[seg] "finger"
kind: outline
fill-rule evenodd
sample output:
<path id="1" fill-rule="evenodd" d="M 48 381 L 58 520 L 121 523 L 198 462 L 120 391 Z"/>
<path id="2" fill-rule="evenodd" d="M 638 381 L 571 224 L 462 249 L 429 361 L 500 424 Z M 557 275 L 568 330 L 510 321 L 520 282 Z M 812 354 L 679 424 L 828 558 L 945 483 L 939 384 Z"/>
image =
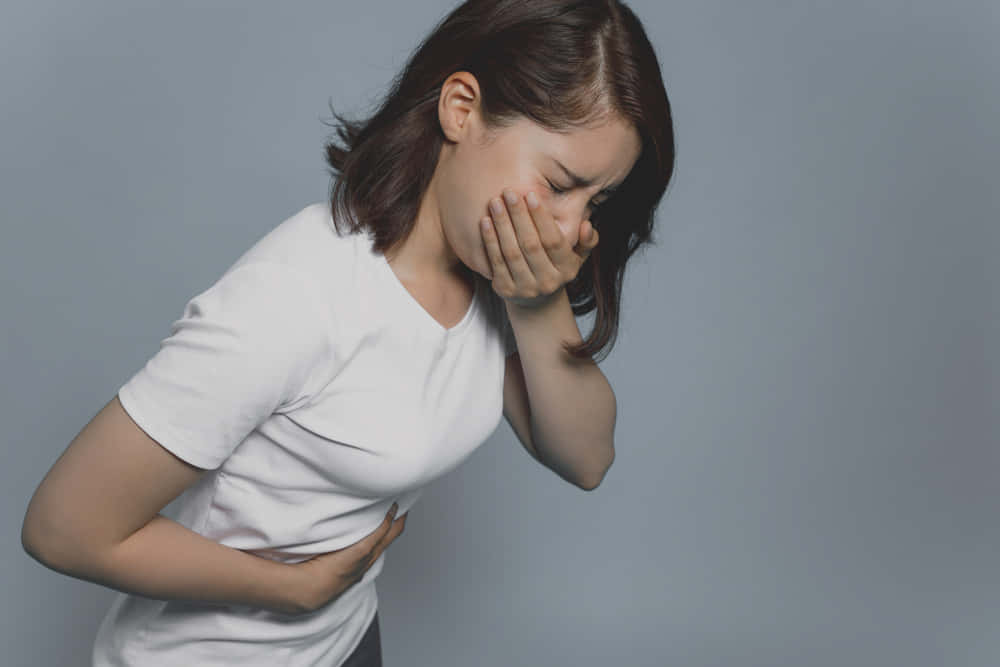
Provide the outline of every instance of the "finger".
<path id="1" fill-rule="evenodd" d="M 490 262 L 492 274 L 491 278 L 495 287 L 500 285 L 504 289 L 513 289 L 513 280 L 501 250 L 494 223 L 490 216 L 486 216 L 481 222 L 480 228 L 487 256 Z"/>
<path id="2" fill-rule="evenodd" d="M 392 527 L 392 523 L 398 509 L 398 504 L 393 502 L 393 506 L 376 528 L 362 539 L 349 547 L 357 549 L 367 553 L 372 551 L 385 537 Z"/>
<path id="3" fill-rule="evenodd" d="M 371 562 L 374 562 L 385 550 L 403 531 L 405 527 L 406 519 L 407 515 L 405 515 L 394 521 L 388 532 L 385 535 L 384 540 L 381 541 L 372 552 Z"/>
<path id="4" fill-rule="evenodd" d="M 393 541 L 404 532 L 408 514 L 404 514 L 403 516 L 395 520 L 389 533 L 389 537 L 386 546 Z"/>
<path id="5" fill-rule="evenodd" d="M 598 244 L 598 232 L 592 225 L 589 220 L 585 220 L 581 225 L 581 230 L 579 239 L 577 245 L 574 249 L 578 254 L 585 257 Z"/>
<path id="6" fill-rule="evenodd" d="M 523 255 L 517 233 L 502 198 L 497 197 L 491 201 L 491 215 L 499 242 L 501 251 L 514 284 L 529 287 L 534 287 L 536 282 L 534 273 Z"/>
<path id="7" fill-rule="evenodd" d="M 384 522 L 380 527 L 380 535 L 374 548 L 376 550 L 382 549 L 390 542 L 394 539 L 398 525 L 405 522 L 404 520 L 406 515 L 399 517 L 396 511 L 387 516 L 388 523 Z M 399 506 L 394 503 L 394 508 Z"/>
<path id="8" fill-rule="evenodd" d="M 555 268 L 550 260 L 542 243 L 536 224 L 524 198 L 508 188 L 503 191 L 503 198 L 506 205 L 506 211 L 516 235 L 521 253 L 534 276 L 538 278 L 552 272 Z"/>
<path id="9" fill-rule="evenodd" d="M 541 202 L 533 192 L 529 192 L 526 198 L 527 208 L 538 231 L 538 236 L 542 245 L 555 265 L 561 252 L 564 251 L 565 241 L 565 236 L 547 207 L 543 206 Z"/>
<path id="10" fill-rule="evenodd" d="M 551 267 L 551 272 L 547 274 L 536 271 L 540 281 L 545 282 L 542 276 L 549 275 L 551 282 L 547 285 L 552 286 L 562 285 L 574 276 L 579 262 L 566 236 L 555 220 L 547 206 L 543 205 L 534 192 L 529 192 L 525 200 L 525 207 L 532 218 L 548 263 Z"/>
<path id="11" fill-rule="evenodd" d="M 533 275 L 536 288 L 542 293 L 549 293 L 566 282 L 561 272 L 578 262 L 575 257 L 572 261 L 565 261 L 570 251 L 562 232 L 533 192 L 529 192 L 536 205 L 529 205 L 528 197 L 518 197 L 514 203 L 508 205 L 508 211 L 520 238 L 520 247 Z"/>
<path id="12" fill-rule="evenodd" d="M 352 575 L 357 576 L 366 571 L 398 533 L 397 524 L 406 522 L 400 519 L 394 520 L 396 510 L 391 510 L 386 515 L 376 530 L 371 533 L 351 547 L 361 550 L 361 554 L 358 558 Z M 397 508 L 398 506 L 395 502 L 392 507 Z"/>
<path id="13" fill-rule="evenodd" d="M 529 190 L 528 194 L 533 202 L 529 204 L 528 197 L 517 196 L 516 201 L 508 206 L 509 214 L 520 237 L 520 247 L 536 281 L 536 286 L 545 294 L 565 282 L 559 260 L 568 250 L 563 234 L 552 218 L 547 208 L 542 206 L 535 193 Z"/>

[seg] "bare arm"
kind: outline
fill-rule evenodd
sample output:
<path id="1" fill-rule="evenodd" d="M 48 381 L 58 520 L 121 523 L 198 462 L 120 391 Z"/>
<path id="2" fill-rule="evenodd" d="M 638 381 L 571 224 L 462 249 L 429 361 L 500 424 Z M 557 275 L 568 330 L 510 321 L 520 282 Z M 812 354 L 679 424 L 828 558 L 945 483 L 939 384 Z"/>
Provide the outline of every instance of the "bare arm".
<path id="1" fill-rule="evenodd" d="M 512 355 L 506 357 L 503 387 L 503 414 L 520 442 L 526 451 L 537 461 L 548 467 L 546 463 L 542 460 L 532 440 L 530 406 L 526 389 L 523 370 L 521 366 L 518 353 L 514 351 Z"/>
<path id="2" fill-rule="evenodd" d="M 292 567 L 217 543 L 158 513 L 161 509 L 199 479 L 205 470 L 191 465 L 158 444 L 134 423 L 115 396 L 78 434 L 43 479 L 28 505 L 22 529 L 22 544 L 27 554 L 56 571 L 123 591 L 157 599 L 180 599 L 251 605 L 293 614 L 304 609 L 292 594 Z"/>
<path id="3" fill-rule="evenodd" d="M 576 344 L 582 341 L 565 289 L 561 289 L 544 305 L 526 308 L 507 301 L 506 306 L 511 325 L 516 335 L 518 351 L 506 359 L 504 386 L 504 412 L 521 441 L 533 456 L 564 479 L 586 490 L 593 490 L 600 484 L 614 460 L 613 434 L 617 411 L 614 393 L 607 379 L 594 361 L 573 359 L 560 348 L 564 340 Z"/>

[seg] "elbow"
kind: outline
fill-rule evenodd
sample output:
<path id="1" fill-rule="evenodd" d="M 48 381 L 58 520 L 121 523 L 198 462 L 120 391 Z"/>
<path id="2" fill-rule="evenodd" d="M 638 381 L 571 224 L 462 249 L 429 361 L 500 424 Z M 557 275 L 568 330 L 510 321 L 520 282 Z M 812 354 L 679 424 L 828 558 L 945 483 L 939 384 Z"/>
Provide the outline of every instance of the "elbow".
<path id="1" fill-rule="evenodd" d="M 89 559 L 90 552 L 80 544 L 62 543 L 49 537 L 33 537 L 30 531 L 25 528 L 22 532 L 22 548 L 30 557 L 45 567 L 56 572 L 70 576 L 79 577 L 87 575 L 91 570 L 91 565 L 93 561 Z"/>
<path id="2" fill-rule="evenodd" d="M 52 528 L 56 524 L 43 512 L 44 499 L 40 497 L 40 493 L 37 489 L 29 502 L 22 521 L 20 537 L 22 548 L 26 554 L 41 564 L 52 568 L 51 547 Z"/>
<path id="3" fill-rule="evenodd" d="M 47 520 L 30 506 L 29 507 L 21 527 L 21 545 L 26 554 L 41 564 L 51 569 L 60 570 L 57 554 L 61 551 L 54 544 L 54 533 L 52 527 L 52 522 Z"/>
<path id="4" fill-rule="evenodd" d="M 603 474 L 599 477 L 591 478 L 588 480 L 580 482 L 576 485 L 580 488 L 585 491 L 593 491 L 600 485 L 603 480 Z"/>
<path id="5" fill-rule="evenodd" d="M 21 532 L 21 542 L 22 548 L 26 554 L 41 564 L 54 569 L 49 549 L 42 538 L 42 532 L 31 522 L 26 518 L 22 525 Z"/>
<path id="6" fill-rule="evenodd" d="M 29 502 L 22 523 L 20 536 L 22 548 L 27 554 L 36 560 L 41 561 L 42 557 L 42 552 L 41 537 L 44 531 L 41 529 L 36 506 L 37 494 L 37 490 L 36 493 Z"/>
<path id="7" fill-rule="evenodd" d="M 21 528 L 21 545 L 26 554 L 45 567 L 63 573 L 69 572 L 71 568 L 70 558 L 80 559 L 86 551 L 80 544 L 68 544 L 66 539 L 59 539 L 59 531 L 56 530 L 54 522 L 32 513 L 30 507 Z"/>
<path id="8" fill-rule="evenodd" d="M 23 523 L 21 531 L 21 543 L 23 551 L 37 561 L 41 561 L 40 551 L 28 535 L 27 529 L 27 525 Z"/>
<path id="9" fill-rule="evenodd" d="M 607 463 L 599 473 L 584 479 L 576 485 L 586 491 L 593 491 L 600 485 L 614 461 L 614 448 L 612 447 L 610 451 L 610 457 Z"/>

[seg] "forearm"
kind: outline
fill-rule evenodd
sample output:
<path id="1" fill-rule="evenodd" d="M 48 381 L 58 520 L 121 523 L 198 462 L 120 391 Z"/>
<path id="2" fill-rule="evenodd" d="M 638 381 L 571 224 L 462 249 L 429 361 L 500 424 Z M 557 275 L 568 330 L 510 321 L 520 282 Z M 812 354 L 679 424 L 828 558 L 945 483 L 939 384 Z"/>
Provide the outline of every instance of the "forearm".
<path id="1" fill-rule="evenodd" d="M 516 338 L 530 405 L 532 439 L 541 456 L 551 465 L 589 486 L 597 485 L 613 460 L 613 437 L 616 418 L 616 400 L 610 384 L 595 362 L 589 359 L 575 359 L 562 350 L 563 340 L 575 344 L 583 341 L 564 288 L 543 305 L 524 307 L 508 302 L 507 310 Z"/>
<path id="2" fill-rule="evenodd" d="M 99 552 L 86 555 L 57 554 L 52 555 L 47 565 L 67 575 L 97 583 L 121 591 L 156 599 L 174 599 L 246 605 L 290 613 L 295 613 L 302 610 L 293 594 L 292 570 L 290 566 L 226 546 L 193 531 L 163 515 L 157 515 L 148 523 L 119 544 Z"/>

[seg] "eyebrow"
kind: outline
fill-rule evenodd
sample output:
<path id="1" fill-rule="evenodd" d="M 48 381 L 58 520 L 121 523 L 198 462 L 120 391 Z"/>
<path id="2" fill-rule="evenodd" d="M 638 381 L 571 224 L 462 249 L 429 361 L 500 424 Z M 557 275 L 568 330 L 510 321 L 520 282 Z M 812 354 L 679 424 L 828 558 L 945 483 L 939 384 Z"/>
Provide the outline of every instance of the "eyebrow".
<path id="1" fill-rule="evenodd" d="M 593 184 L 593 180 L 585 178 L 573 172 L 557 159 L 553 157 L 555 164 L 564 171 L 567 176 L 571 179 L 573 187 L 587 187 Z M 611 195 L 622 185 L 619 182 L 618 184 L 602 189 L 599 194 Z"/>

